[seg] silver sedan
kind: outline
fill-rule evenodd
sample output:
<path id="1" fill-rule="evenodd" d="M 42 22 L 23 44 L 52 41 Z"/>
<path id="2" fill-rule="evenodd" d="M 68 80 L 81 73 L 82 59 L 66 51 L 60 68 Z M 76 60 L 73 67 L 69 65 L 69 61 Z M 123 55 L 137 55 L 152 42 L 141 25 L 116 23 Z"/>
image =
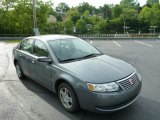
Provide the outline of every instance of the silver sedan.
<path id="1" fill-rule="evenodd" d="M 105 55 L 97 49 L 85 41 L 79 38 L 71 36 L 65 35 L 42 35 L 40 36 L 36 36 L 25 38 L 17 47 L 13 49 L 14 63 L 19 78 L 23 79 L 27 76 L 49 89 L 58 95 L 60 102 L 66 111 L 73 112 L 77 111 L 81 108 L 89 111 L 96 112 L 109 112 L 119 110 L 128 106 L 134 102 L 138 96 L 140 92 L 142 84 L 140 77 L 135 68 L 131 65 L 121 60 Z"/>

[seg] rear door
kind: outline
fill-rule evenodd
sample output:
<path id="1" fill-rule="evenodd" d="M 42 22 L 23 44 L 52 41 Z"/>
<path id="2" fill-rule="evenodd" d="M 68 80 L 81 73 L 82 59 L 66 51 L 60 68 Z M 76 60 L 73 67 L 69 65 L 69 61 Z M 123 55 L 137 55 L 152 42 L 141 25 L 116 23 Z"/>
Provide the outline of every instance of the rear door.
<path id="1" fill-rule="evenodd" d="M 52 69 L 51 64 L 45 62 L 41 62 L 37 61 L 37 58 L 40 57 L 50 57 L 49 53 L 47 48 L 43 42 L 39 40 L 36 40 L 33 47 L 33 55 L 36 56 L 32 58 L 32 62 L 31 69 L 32 77 L 41 83 L 42 83 L 46 86 L 49 87 L 53 87 L 51 86 L 52 82 Z"/>
<path id="2" fill-rule="evenodd" d="M 32 49 L 34 40 L 32 39 L 26 39 L 22 41 L 20 45 L 19 58 L 19 63 L 21 67 L 21 68 L 25 75 L 30 76 L 31 72 L 31 62 L 32 58 L 31 60 L 32 56 L 31 58 L 32 54 Z"/>

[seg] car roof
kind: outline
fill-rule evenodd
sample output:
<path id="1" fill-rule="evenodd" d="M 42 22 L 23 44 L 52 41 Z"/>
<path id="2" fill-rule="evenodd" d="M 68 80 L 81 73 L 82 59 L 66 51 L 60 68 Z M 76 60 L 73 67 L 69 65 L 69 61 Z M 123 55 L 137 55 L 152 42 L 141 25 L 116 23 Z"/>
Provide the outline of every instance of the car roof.
<path id="1" fill-rule="evenodd" d="M 76 38 L 78 37 L 68 35 L 64 35 L 58 34 L 60 35 L 41 35 L 28 37 L 26 38 L 30 38 L 39 39 L 43 41 L 56 40 L 64 39 L 71 38 Z"/>

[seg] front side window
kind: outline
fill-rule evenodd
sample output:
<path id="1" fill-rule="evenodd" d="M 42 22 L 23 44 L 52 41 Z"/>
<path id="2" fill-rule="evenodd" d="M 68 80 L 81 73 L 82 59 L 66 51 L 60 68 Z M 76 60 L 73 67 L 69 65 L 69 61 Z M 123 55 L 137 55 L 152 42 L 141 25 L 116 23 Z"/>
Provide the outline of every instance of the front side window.
<path id="1" fill-rule="evenodd" d="M 27 52 L 32 53 L 32 48 L 33 40 L 31 39 L 26 39 L 22 41 L 20 45 L 20 50 L 26 51 Z"/>
<path id="2" fill-rule="evenodd" d="M 48 57 L 48 51 L 46 47 L 43 42 L 36 40 L 33 48 L 33 54 L 39 57 Z"/>
<path id="3" fill-rule="evenodd" d="M 91 57 L 103 54 L 100 52 L 95 48 L 88 43 L 78 38 L 72 38 L 70 39 L 54 40 L 48 41 L 49 44 L 53 52 L 54 52 L 56 56 L 60 63 L 61 62 L 72 60 L 87 58 L 93 56 Z"/>

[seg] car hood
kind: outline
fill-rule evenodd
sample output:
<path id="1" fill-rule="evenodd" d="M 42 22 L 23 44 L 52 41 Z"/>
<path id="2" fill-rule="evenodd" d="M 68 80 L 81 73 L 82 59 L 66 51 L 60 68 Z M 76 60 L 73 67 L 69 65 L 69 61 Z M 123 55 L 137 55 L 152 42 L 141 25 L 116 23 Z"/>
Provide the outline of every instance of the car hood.
<path id="1" fill-rule="evenodd" d="M 89 79 L 85 82 L 100 83 L 104 83 L 118 80 L 130 75 L 131 74 L 134 72 L 134 68 L 129 64 L 121 60 L 105 55 L 100 55 L 102 56 L 99 56 L 91 58 L 78 61 L 76 61 L 68 63 L 61 64 L 64 68 L 69 70 L 80 74 L 87 78 Z"/>

